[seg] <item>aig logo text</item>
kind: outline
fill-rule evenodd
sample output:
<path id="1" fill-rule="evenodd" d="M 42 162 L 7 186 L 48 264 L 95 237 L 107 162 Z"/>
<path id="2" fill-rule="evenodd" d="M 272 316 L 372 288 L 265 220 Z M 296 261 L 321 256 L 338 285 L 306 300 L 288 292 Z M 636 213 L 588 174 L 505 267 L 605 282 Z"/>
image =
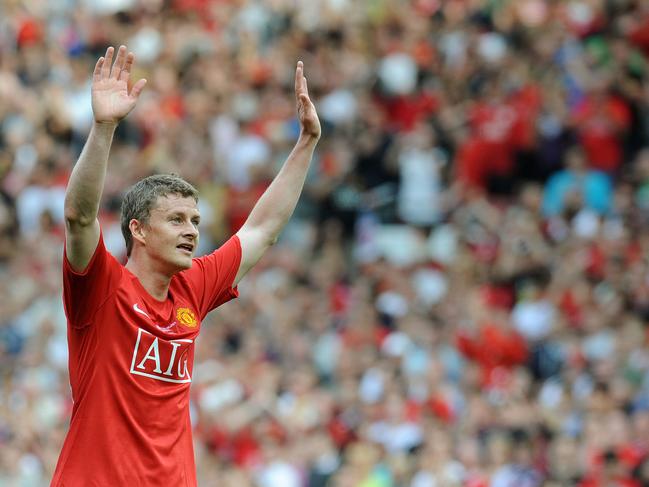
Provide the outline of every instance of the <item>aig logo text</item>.
<path id="1" fill-rule="evenodd" d="M 189 352 L 193 341 L 189 339 L 161 340 L 145 330 L 138 329 L 138 334 L 134 349 L 130 372 L 135 375 L 139 375 L 162 381 L 176 383 L 187 383 L 192 382 L 188 367 Z"/>

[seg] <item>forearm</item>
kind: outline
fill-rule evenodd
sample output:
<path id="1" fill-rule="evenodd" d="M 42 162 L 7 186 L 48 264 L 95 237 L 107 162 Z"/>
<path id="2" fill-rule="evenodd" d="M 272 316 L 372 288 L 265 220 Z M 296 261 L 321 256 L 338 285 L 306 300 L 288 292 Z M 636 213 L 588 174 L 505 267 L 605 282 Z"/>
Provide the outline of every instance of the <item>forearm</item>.
<path id="1" fill-rule="evenodd" d="M 318 138 L 309 136 L 301 136 L 277 175 L 258 201 L 249 216 L 244 226 L 249 229 L 261 230 L 270 242 L 274 243 L 291 216 L 296 206 L 303 188 L 306 177 Z"/>
<path id="2" fill-rule="evenodd" d="M 116 125 L 107 123 L 94 123 L 86 143 L 70 177 L 66 191 L 65 204 L 65 217 L 68 222 L 78 224 L 83 226 L 91 224 L 96 219 L 103 190 L 109 153 Z"/>

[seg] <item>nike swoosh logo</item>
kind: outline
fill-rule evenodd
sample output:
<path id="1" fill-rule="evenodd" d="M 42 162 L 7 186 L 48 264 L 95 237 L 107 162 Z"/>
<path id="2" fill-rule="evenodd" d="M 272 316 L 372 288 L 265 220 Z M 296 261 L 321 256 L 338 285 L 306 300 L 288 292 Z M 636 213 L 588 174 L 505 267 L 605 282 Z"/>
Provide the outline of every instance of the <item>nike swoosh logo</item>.
<path id="1" fill-rule="evenodd" d="M 162 331 L 169 331 L 176 325 L 175 321 L 170 324 L 166 326 L 162 326 L 154 323 L 154 325 Z M 133 306 L 134 311 L 145 316 L 150 320 L 153 321 L 149 315 L 144 311 L 140 309 L 137 303 L 136 302 Z"/>
<path id="2" fill-rule="evenodd" d="M 144 311 L 139 308 L 137 303 L 136 302 L 133 306 L 134 311 L 141 314 L 145 316 L 149 319 L 151 320 L 151 317 Z"/>
<path id="3" fill-rule="evenodd" d="M 161 330 L 164 331 L 170 331 L 176 324 L 175 320 L 174 322 L 165 327 L 159 325 L 155 325 Z"/>

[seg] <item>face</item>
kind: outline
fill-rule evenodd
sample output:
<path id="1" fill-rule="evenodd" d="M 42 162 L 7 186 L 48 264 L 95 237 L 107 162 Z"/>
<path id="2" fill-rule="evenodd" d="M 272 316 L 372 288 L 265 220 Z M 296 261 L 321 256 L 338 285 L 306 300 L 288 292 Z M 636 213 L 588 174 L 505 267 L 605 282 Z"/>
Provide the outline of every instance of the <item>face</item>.
<path id="1" fill-rule="evenodd" d="M 151 211 L 148 222 L 144 224 L 131 220 L 131 227 L 133 238 L 144 245 L 144 250 L 150 260 L 166 272 L 172 274 L 191 267 L 194 254 L 198 245 L 199 237 L 198 227 L 200 216 L 196 201 L 191 197 L 184 197 L 174 194 L 159 197 Z"/>

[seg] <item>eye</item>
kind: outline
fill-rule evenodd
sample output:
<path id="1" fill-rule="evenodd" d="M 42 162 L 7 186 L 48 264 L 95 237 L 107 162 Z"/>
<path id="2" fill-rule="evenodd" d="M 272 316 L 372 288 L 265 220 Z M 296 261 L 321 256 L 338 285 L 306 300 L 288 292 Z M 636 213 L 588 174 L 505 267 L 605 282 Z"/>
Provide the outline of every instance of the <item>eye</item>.
<path id="1" fill-rule="evenodd" d="M 175 216 L 170 219 L 171 222 L 176 223 L 181 223 L 182 221 L 182 220 L 179 216 Z"/>
<path id="2" fill-rule="evenodd" d="M 193 219 L 195 220 L 192 220 L 192 224 L 196 227 L 198 227 L 200 223 L 201 222 L 197 219 Z"/>

